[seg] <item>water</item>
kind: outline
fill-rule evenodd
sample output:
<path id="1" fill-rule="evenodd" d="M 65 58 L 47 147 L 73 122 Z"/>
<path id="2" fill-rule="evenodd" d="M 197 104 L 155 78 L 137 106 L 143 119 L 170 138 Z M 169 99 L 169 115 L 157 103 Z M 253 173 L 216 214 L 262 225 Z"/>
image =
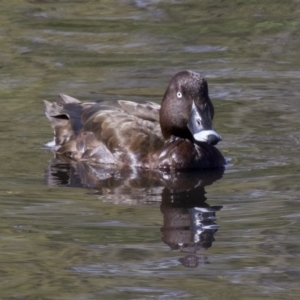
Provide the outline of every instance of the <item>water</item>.
<path id="1" fill-rule="evenodd" d="M 299 1 L 212 1 L 135 1 L 131 0 L 113 1 L 1 1 L 0 99 L 1 103 L 0 132 L 1 147 L 0 164 L 0 299 L 299 299 L 299 219 L 300 213 L 299 190 L 300 165 L 299 160 L 300 129 L 299 118 L 300 40 Z M 42 146 L 52 138 L 51 128 L 43 114 L 42 99 L 54 100 L 57 94 L 62 92 L 84 100 L 99 99 L 114 100 L 118 99 L 160 101 L 171 76 L 183 69 L 193 69 L 206 77 L 216 112 L 214 125 L 223 138 L 218 147 L 229 161 L 224 173 L 167 174 L 156 172 L 133 172 L 113 174 L 104 170 L 91 170 L 89 166 L 66 164 L 54 158 L 52 153 Z"/>

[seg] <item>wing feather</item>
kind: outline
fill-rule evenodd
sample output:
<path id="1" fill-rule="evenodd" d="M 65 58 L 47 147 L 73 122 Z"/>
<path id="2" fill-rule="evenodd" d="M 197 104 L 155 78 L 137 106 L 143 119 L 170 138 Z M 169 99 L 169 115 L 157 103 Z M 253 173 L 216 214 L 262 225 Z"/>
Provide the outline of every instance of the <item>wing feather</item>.
<path id="1" fill-rule="evenodd" d="M 159 147 L 161 147 L 164 141 L 160 128 L 159 121 L 159 113 L 160 107 L 158 104 L 150 102 L 137 103 L 123 100 L 112 102 L 94 102 L 82 103 L 77 99 L 61 94 L 58 98 L 56 102 L 52 103 L 45 101 L 45 112 L 55 132 L 57 143 L 60 148 L 59 153 L 67 153 L 74 158 L 89 159 L 105 163 L 116 163 L 116 159 L 123 159 L 124 163 L 133 163 L 137 161 L 145 160 L 149 152 L 155 151 Z M 107 157 L 106 161 L 103 157 Z"/>

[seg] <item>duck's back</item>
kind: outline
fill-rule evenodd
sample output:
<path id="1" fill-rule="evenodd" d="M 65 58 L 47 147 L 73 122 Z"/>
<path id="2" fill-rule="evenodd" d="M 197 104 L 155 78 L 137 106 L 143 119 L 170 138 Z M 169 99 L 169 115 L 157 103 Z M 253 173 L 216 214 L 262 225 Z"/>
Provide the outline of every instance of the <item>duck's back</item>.
<path id="1" fill-rule="evenodd" d="M 160 106 L 152 102 L 137 103 L 121 100 L 114 102 L 94 102 L 82 103 L 77 99 L 64 95 L 60 95 L 56 102 L 52 103 L 45 101 L 45 111 L 46 115 L 50 121 L 55 135 L 55 149 L 58 153 L 66 155 L 77 160 L 85 160 L 98 163 L 147 167 L 148 166 L 149 154 L 154 152 L 161 148 L 164 142 L 159 125 L 159 112 Z"/>

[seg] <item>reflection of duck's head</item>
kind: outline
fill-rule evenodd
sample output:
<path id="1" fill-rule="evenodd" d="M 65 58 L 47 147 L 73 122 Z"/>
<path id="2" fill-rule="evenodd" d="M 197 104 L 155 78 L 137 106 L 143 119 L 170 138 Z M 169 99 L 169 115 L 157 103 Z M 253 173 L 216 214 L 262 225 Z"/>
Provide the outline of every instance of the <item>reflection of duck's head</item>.
<path id="1" fill-rule="evenodd" d="M 161 206 L 161 210 L 163 214 L 163 226 L 161 227 L 162 237 L 162 241 L 166 244 L 173 250 L 179 250 L 184 253 L 188 253 L 188 258 L 181 261 L 185 265 L 194 266 L 198 265 L 198 259 L 194 260 L 190 257 L 197 257 L 199 251 L 210 248 L 214 240 L 214 234 L 218 231 L 218 226 L 215 222 L 216 218 L 216 212 L 222 208 L 221 206 L 210 206 L 204 202 L 206 199 L 200 197 L 198 206 L 194 206 L 196 201 L 193 203 L 185 202 L 183 197 L 183 202 L 171 203 L 162 202 Z"/>
<path id="2" fill-rule="evenodd" d="M 140 103 L 120 100 L 115 102 L 98 102 L 82 103 L 78 100 L 65 95 L 60 95 L 57 102 L 51 103 L 45 100 L 45 113 L 50 121 L 55 134 L 53 149 L 58 153 L 67 156 L 76 161 L 86 161 L 90 163 L 109 164 L 118 168 L 126 166 L 156 169 L 197 169 L 222 167 L 225 163 L 224 157 L 214 146 L 222 139 L 212 127 L 212 121 L 214 114 L 214 109 L 208 94 L 207 82 L 197 73 L 190 71 L 184 71 L 176 74 L 171 80 L 163 98 L 161 107 L 152 102 Z"/>
<path id="3" fill-rule="evenodd" d="M 188 256 L 180 260 L 183 265 L 190 267 L 194 267 L 198 266 L 200 262 L 197 256 L 198 252 L 202 249 L 207 249 L 211 247 L 214 240 L 214 235 L 217 230 L 218 226 L 215 222 L 216 218 L 216 212 L 223 208 L 220 206 L 210 206 L 206 201 L 205 190 L 205 186 L 211 184 L 222 177 L 222 172 L 214 172 L 198 172 L 194 174 L 191 172 L 181 174 L 186 176 L 191 180 L 181 180 L 177 178 L 177 185 L 169 183 L 164 189 L 162 194 L 161 211 L 163 215 L 163 225 L 161 229 L 163 242 L 167 244 L 172 250 L 180 250 L 181 252 L 188 253 Z M 193 188 L 188 185 L 188 181 L 192 181 L 193 176 L 199 180 L 197 184 L 193 183 Z"/>

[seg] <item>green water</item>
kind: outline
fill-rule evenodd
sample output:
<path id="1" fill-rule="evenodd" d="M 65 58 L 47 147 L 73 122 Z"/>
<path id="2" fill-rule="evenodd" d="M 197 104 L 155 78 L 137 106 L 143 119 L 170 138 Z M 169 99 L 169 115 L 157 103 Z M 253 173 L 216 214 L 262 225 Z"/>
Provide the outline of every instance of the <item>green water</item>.
<path id="1" fill-rule="evenodd" d="M 134 0 L 104 1 L 13 0 L 0 2 L 0 103 L 0 299 L 288 299 L 299 299 L 300 251 L 299 221 L 300 213 L 299 188 L 300 166 L 299 157 L 300 137 L 299 106 L 300 86 L 300 1 L 258 1 Z M 114 100 L 118 99 L 160 101 L 172 74 L 185 69 L 191 69 L 205 75 L 216 111 L 214 125 L 223 138 L 218 147 L 230 162 L 221 178 L 201 189 L 205 177 L 189 176 L 186 193 L 179 192 L 185 178 L 174 181 L 162 175 L 120 174 L 116 179 L 102 174 L 101 180 L 76 171 L 77 166 L 61 165 L 43 145 L 52 139 L 52 131 L 43 113 L 42 99 L 54 100 L 57 94 L 62 92 L 83 100 L 99 99 Z M 190 237 L 190 246 L 196 244 L 194 239 L 199 237 L 185 222 L 191 214 L 191 206 L 170 205 L 168 195 L 176 197 L 196 197 L 202 206 L 223 207 L 215 211 L 217 231 L 211 231 L 209 247 L 196 248 L 192 256 L 180 246 L 170 242 Z M 180 226 L 175 222 L 179 218 L 183 222 Z"/>

